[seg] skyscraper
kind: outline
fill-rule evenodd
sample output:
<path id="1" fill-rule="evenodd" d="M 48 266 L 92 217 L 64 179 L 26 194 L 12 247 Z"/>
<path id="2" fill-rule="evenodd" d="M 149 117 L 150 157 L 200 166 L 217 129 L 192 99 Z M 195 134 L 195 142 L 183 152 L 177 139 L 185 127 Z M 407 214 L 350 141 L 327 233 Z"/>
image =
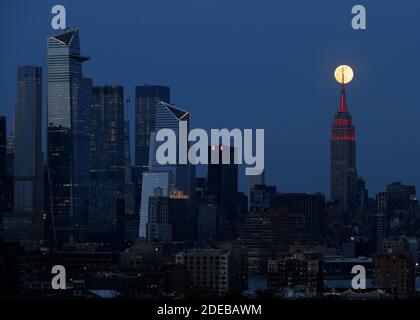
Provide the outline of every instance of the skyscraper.
<path id="1" fill-rule="evenodd" d="M 149 243 L 155 242 L 164 243 L 168 243 L 172 242 L 173 236 L 173 227 L 170 222 L 169 207 L 169 196 L 163 196 L 163 189 L 159 187 L 153 190 L 153 196 L 149 197 L 148 215 L 147 232 L 147 238 Z"/>
<path id="2" fill-rule="evenodd" d="M 252 175 L 248 176 L 248 211 L 250 210 L 251 202 L 251 195 L 255 186 L 261 185 L 265 185 L 265 173 L 264 171 L 259 175 Z"/>
<path id="3" fill-rule="evenodd" d="M 6 117 L 4 116 L 0 116 L 0 213 L 4 213 L 6 206 L 5 204 L 6 200 Z"/>
<path id="4" fill-rule="evenodd" d="M 123 87 L 114 85 L 109 86 L 92 87 L 91 132 L 91 178 L 91 190 L 89 220 L 89 237 L 91 241 L 110 243 L 116 246 L 120 242 L 122 235 L 122 220 L 124 213 L 125 185 L 125 173 L 126 165 L 125 161 L 124 128 L 124 108 Z"/>
<path id="5" fill-rule="evenodd" d="M 149 164 L 150 142 L 151 133 L 155 131 L 156 117 L 156 107 L 159 101 L 170 103 L 170 91 L 169 87 L 154 85 L 144 85 L 142 86 L 136 86 L 135 111 L 135 191 L 134 208 L 136 212 L 140 212 L 140 208 L 142 189 L 142 181 L 143 173 L 149 170 Z"/>
<path id="6" fill-rule="evenodd" d="M 83 241 L 86 237 L 89 202 L 90 130 L 91 80 L 82 77 L 82 63 L 90 58 L 80 55 L 79 32 L 77 28 L 67 29 L 62 33 L 48 38 L 47 52 L 48 56 L 47 64 L 48 68 L 48 172 L 50 187 L 50 221 L 54 224 L 53 228 L 56 242 L 59 245 L 71 240 L 78 241 Z"/>
<path id="7" fill-rule="evenodd" d="M 38 213 L 43 207 L 43 164 L 41 147 L 42 119 L 42 71 L 41 67 L 33 66 L 22 66 L 18 68 L 17 79 L 17 100 L 15 112 L 15 144 L 14 167 L 14 213 Z"/>
<path id="8" fill-rule="evenodd" d="M 219 146 L 209 146 L 208 158 L 209 156 L 208 164 L 208 174 L 207 191 L 209 196 L 213 196 L 216 202 L 223 210 L 223 212 L 229 222 L 235 222 L 237 217 L 237 209 L 236 207 L 237 203 L 236 199 L 238 190 L 238 165 L 234 163 L 235 155 L 235 147 Z M 230 163 L 226 164 L 222 164 L 222 156 L 224 152 L 229 152 L 230 159 Z M 218 163 L 214 163 L 212 159 L 218 159 Z"/>
<path id="9" fill-rule="evenodd" d="M 124 143 L 125 165 L 125 214 L 130 216 L 134 216 L 134 200 L 135 186 L 133 182 L 133 168 L 131 162 L 131 150 L 130 127 L 130 121 L 125 118 L 124 125 Z M 124 114 L 127 115 L 127 113 Z"/>
<path id="10" fill-rule="evenodd" d="M 151 132 L 155 131 L 156 117 L 156 107 L 159 101 L 170 103 L 170 91 L 169 87 L 153 85 L 136 86 L 135 117 L 135 163 L 137 172 L 137 176 L 141 178 L 141 174 L 149 169 L 150 134 Z"/>
<path id="11" fill-rule="evenodd" d="M 169 184 L 171 172 L 166 171 L 156 172 L 152 172 L 148 171 L 143 173 L 143 180 L 141 200 L 140 214 L 139 237 L 146 239 L 147 235 L 146 231 L 149 220 L 149 200 L 153 195 L 154 190 L 157 188 L 161 188 L 162 192 L 162 196 L 168 196 L 169 192 Z"/>
<path id="12" fill-rule="evenodd" d="M 190 127 L 190 112 L 185 111 L 177 107 L 161 101 L 159 101 L 156 107 L 156 113 L 155 132 L 151 133 L 149 161 L 149 167 L 150 171 L 170 171 L 171 173 L 170 189 L 181 191 L 191 196 L 192 196 L 195 178 L 195 167 L 188 163 L 182 165 L 179 160 L 180 159 L 179 148 L 177 148 L 177 164 L 166 164 L 162 165 L 157 162 L 156 156 L 156 152 L 159 146 L 162 142 L 155 141 L 155 133 L 161 129 L 169 129 L 173 130 L 177 138 L 178 144 L 181 133 L 179 129 L 180 122 L 186 122 L 186 133 L 188 134 Z"/>
<path id="13" fill-rule="evenodd" d="M 351 218 L 351 210 L 355 204 L 357 193 L 357 181 L 356 158 L 356 144 L 355 129 L 352 123 L 352 118 L 347 107 L 344 84 L 341 84 L 340 105 L 338 113 L 334 117 L 331 133 L 331 197 L 343 211 L 343 222 L 348 223 Z"/>

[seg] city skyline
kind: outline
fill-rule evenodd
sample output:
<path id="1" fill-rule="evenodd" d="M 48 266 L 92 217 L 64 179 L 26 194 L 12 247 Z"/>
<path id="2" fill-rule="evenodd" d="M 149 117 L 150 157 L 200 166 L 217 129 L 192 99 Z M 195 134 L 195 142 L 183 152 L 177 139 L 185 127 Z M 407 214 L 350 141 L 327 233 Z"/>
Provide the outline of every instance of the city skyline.
<path id="1" fill-rule="evenodd" d="M 17 47 L 26 54 L 12 54 L 0 79 L 5 95 L 0 97 L 0 105 L 14 93 L 13 113 L 0 109 L 0 298 L 89 300 L 109 298 L 166 302 L 221 298 L 228 308 L 230 299 L 254 302 L 298 300 L 336 301 L 351 300 L 403 300 L 420 298 L 420 205 L 418 200 L 420 148 L 416 148 L 418 126 L 420 91 L 416 90 L 415 66 L 401 70 L 420 46 L 413 45 L 414 50 L 398 47 L 414 41 L 393 42 L 392 48 L 380 55 L 372 48 L 383 45 L 380 30 L 366 26 L 366 5 L 351 6 L 351 34 L 339 28 L 323 30 L 331 22 L 339 25 L 343 3 L 320 8 L 307 0 L 305 8 L 295 4 L 280 5 L 269 0 L 263 5 L 239 0 L 223 2 L 193 4 L 189 11 L 179 11 L 189 0 L 180 0 L 179 4 L 168 3 L 161 11 L 157 5 L 136 1 L 127 13 L 124 5 L 100 7 L 101 18 L 112 16 L 106 29 L 88 19 L 82 8 L 97 8 L 91 2 L 53 5 L 51 27 L 47 35 L 35 25 Z M 370 26 L 387 14 L 385 5 L 368 19 Z M 392 62 L 373 73 L 381 61 L 392 57 Z M 276 26 L 297 27 L 288 34 Z M 13 132 L 6 130 L 6 121 L 14 124 Z M 139 26 L 126 19 L 137 16 Z M 120 28 L 129 25 L 134 28 L 127 33 Z M 16 79 L 7 75 L 13 66 Z M 22 25 L 10 28 L 13 35 Z M 7 86 L 15 80 L 13 93 Z M 3 5 L 13 15 L 10 3 Z M 404 60 L 396 60 L 404 49 Z M 0 50 L 0 62 L 7 55 Z"/>
<path id="2" fill-rule="evenodd" d="M 204 19 L 205 25 L 199 25 L 205 33 L 198 41 L 199 47 L 184 59 L 181 54 L 186 52 L 178 48 L 170 55 L 162 56 L 159 50 L 151 50 L 128 42 L 128 59 L 119 59 L 119 50 L 114 45 L 103 52 L 100 42 L 103 37 L 95 37 L 93 28 L 83 15 L 75 15 L 74 10 L 93 10 L 94 4 L 66 4 L 69 16 L 69 26 L 78 25 L 83 31 L 82 47 L 93 59 L 85 64 L 86 74 L 92 77 L 95 85 L 118 83 L 123 86 L 127 97 L 131 97 L 130 112 L 132 138 L 134 130 L 134 87 L 144 83 L 168 85 L 173 93 L 173 103 L 187 107 L 193 114 L 193 127 L 209 128 L 214 127 L 261 127 L 266 129 L 266 167 L 268 183 L 277 185 L 280 191 L 329 192 L 329 170 L 328 166 L 329 134 L 328 125 L 336 108 L 338 91 L 332 75 L 333 68 L 340 63 L 347 63 L 355 67 L 356 78 L 348 88 L 348 98 L 352 107 L 352 115 L 358 126 L 358 171 L 365 179 L 370 192 L 375 193 L 384 189 L 386 184 L 395 181 L 416 185 L 420 185 L 420 178 L 412 174 L 420 157 L 419 151 L 403 141 L 420 133 L 414 120 L 417 113 L 416 103 L 420 100 L 406 68 L 387 65 L 389 77 L 385 77 L 384 64 L 398 53 L 384 43 L 385 35 L 406 31 L 407 24 L 394 24 L 383 31 L 373 28 L 361 33 L 357 40 L 348 25 L 340 20 L 345 14 L 346 4 L 331 3 L 332 10 L 343 11 L 343 16 L 331 17 L 328 12 L 311 4 L 301 17 L 295 13 L 296 5 L 288 5 L 281 8 L 269 1 L 266 8 L 259 8 L 255 13 L 259 26 L 252 25 L 258 35 L 264 30 L 274 35 L 263 17 L 282 16 L 281 26 L 291 26 L 279 31 L 287 50 L 280 54 L 278 47 L 264 36 L 259 39 L 244 37 L 247 30 L 253 30 L 239 14 L 237 25 L 228 35 L 238 37 L 235 48 L 229 45 L 225 36 L 216 41 L 213 37 L 220 34 L 221 26 L 214 25 L 212 18 L 217 17 L 226 22 L 233 12 L 229 4 L 223 13 L 216 13 L 217 4 L 207 5 L 208 14 L 196 7 L 190 8 Z M 49 24 L 49 10 L 45 10 L 46 21 L 45 26 L 35 22 L 29 33 L 35 36 L 23 45 L 33 53 L 30 57 L 16 54 L 0 79 L 3 88 L 10 88 L 15 72 L 10 70 L 24 64 L 46 65 L 44 39 L 52 33 Z M 311 57 L 317 64 L 309 64 L 301 54 L 290 58 L 288 49 L 314 44 L 309 36 L 322 30 L 326 18 L 335 20 L 327 23 L 338 24 L 342 39 L 333 36 L 333 31 L 325 32 L 317 38 L 318 44 Z M 145 33 L 155 24 L 152 19 L 157 14 L 155 5 L 150 5 L 150 17 L 139 14 L 146 27 L 139 29 L 128 21 L 120 20 L 110 32 L 122 34 L 115 44 L 126 38 L 125 27 L 131 26 L 133 34 L 146 39 L 152 36 Z M 176 24 L 173 16 L 167 14 L 167 20 L 175 30 L 152 29 L 171 45 L 175 40 L 182 44 L 193 36 L 190 32 L 180 38 L 178 33 L 196 19 L 186 15 L 184 24 Z M 394 13 L 399 20 L 416 11 L 417 5 L 411 4 L 401 8 L 395 13 L 387 1 L 378 8 L 372 1 L 367 5 L 384 16 Z M 1 97 L 2 110 L 8 117 L 8 133 L 10 128 L 15 97 L 14 90 L 5 90 L 11 93 Z M 302 16 L 314 25 L 314 30 L 295 30 L 296 36 L 305 41 L 298 45 L 285 32 L 294 28 Z M 258 44 L 263 48 L 271 47 L 277 55 L 269 53 L 266 65 L 252 59 L 249 54 L 257 52 Z M 226 54 L 223 58 L 219 51 L 212 51 L 203 59 L 198 59 L 209 44 L 220 44 Z M 419 51 L 417 47 L 404 51 L 406 56 L 400 63 L 405 67 Z M 257 79 L 263 70 L 265 76 L 263 97 Z M 267 111 L 277 116 L 268 118 L 266 113 L 254 113 L 261 105 L 266 106 Z M 296 75 L 304 70 L 307 75 L 306 84 Z M 383 16 L 371 15 L 370 23 L 378 23 Z M 248 71 L 247 84 L 240 80 L 246 75 L 239 71 L 238 67 Z M 240 190 L 246 190 L 245 178 L 240 175 Z M 250 49 L 239 56 L 236 50 L 238 46 Z M 192 73 L 193 64 L 201 67 L 202 73 Z M 111 15 L 106 6 L 100 13 L 105 16 Z M 207 46 L 201 41 L 210 36 L 211 41 Z M 244 3 L 245 11 L 254 8 L 248 3 Z M 413 25 L 409 31 L 414 33 L 419 26 Z M 224 112 L 225 117 L 214 117 L 219 112 Z M 313 144 L 306 139 L 310 131 Z M 400 49 L 408 45 L 401 40 Z M 12 58 L 4 53 L 4 61 Z M 17 45 L 12 40 L 10 50 Z M 129 61 L 132 66 L 131 70 L 126 68 Z M 177 37 L 169 39 L 173 31 Z M 183 77 L 180 70 L 188 70 Z M 4 23 L 17 24 L 6 19 Z M 291 169 L 300 166 L 299 172 Z M 156 68 L 159 58 L 162 64 Z M 281 13 L 290 12 L 290 17 Z M 20 6 L 18 2 L 12 11 Z M 271 15 L 268 9 L 275 9 Z M 7 40 L 12 34 L 5 34 Z M 305 95 L 301 94 L 303 84 Z M 200 96 L 207 97 L 201 102 Z M 386 90 L 390 85 L 394 90 Z M 267 73 L 268 67 L 274 69 Z"/>

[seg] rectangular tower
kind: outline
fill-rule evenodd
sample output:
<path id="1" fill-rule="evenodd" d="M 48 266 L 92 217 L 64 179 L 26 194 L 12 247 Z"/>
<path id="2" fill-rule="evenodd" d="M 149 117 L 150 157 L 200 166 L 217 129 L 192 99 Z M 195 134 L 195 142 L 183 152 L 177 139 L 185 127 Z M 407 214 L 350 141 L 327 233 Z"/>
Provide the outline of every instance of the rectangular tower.
<path id="1" fill-rule="evenodd" d="M 47 52 L 48 58 L 47 65 L 48 71 L 48 177 L 50 188 L 49 196 L 50 220 L 55 244 L 59 245 L 69 241 L 86 241 L 89 202 L 90 130 L 91 80 L 83 77 L 82 72 L 82 62 L 90 59 L 80 54 L 79 32 L 77 28 L 67 29 L 62 33 L 48 38 Z"/>
<path id="2" fill-rule="evenodd" d="M 41 67 L 33 66 L 22 66 L 18 68 L 17 79 L 17 101 L 15 111 L 15 138 L 14 173 L 14 213 L 22 213 L 26 212 L 30 213 L 39 212 L 43 207 L 43 164 L 41 146 L 42 140 L 41 136 L 42 130 L 42 72 Z"/>
<path id="3" fill-rule="evenodd" d="M 90 171 L 91 175 L 91 190 L 89 220 L 89 239 L 95 242 L 110 243 L 116 246 L 119 244 L 122 236 L 122 219 L 124 214 L 125 184 L 126 165 L 125 161 L 124 128 L 124 108 L 123 87 L 114 85 L 109 86 L 97 87 L 92 87 L 91 132 L 91 167 Z"/>
<path id="4" fill-rule="evenodd" d="M 357 193 L 357 181 L 356 158 L 356 146 L 355 129 L 352 123 L 352 118 L 347 107 L 344 85 L 341 86 L 341 98 L 339 112 L 335 115 L 331 131 L 331 197 L 337 204 L 343 213 L 343 223 L 351 223 L 351 212 L 356 203 Z"/>

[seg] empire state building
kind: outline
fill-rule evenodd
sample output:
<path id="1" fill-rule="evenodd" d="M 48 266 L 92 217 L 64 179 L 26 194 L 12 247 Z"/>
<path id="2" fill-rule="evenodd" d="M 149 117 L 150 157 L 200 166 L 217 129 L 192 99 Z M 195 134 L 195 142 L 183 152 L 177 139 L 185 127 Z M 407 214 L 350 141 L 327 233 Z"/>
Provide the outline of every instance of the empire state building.
<path id="1" fill-rule="evenodd" d="M 338 205 L 344 214 L 344 222 L 350 222 L 351 216 L 351 209 L 354 207 L 356 195 L 357 174 L 356 165 L 356 144 L 355 129 L 352 122 L 352 118 L 348 110 L 346 100 L 344 80 L 341 85 L 340 102 L 339 110 L 335 116 L 333 121 L 331 133 L 331 197 Z"/>

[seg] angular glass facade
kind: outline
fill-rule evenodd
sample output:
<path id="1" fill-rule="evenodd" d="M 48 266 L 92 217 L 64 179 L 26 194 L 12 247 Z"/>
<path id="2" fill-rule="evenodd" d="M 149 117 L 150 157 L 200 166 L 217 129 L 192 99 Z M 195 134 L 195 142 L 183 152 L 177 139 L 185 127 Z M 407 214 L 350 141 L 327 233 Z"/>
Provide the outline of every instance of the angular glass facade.
<path id="1" fill-rule="evenodd" d="M 187 121 L 187 135 L 190 128 L 190 113 L 167 103 L 159 101 L 156 107 L 156 115 L 155 132 L 151 134 L 149 165 L 151 171 L 170 171 L 172 179 L 170 182 L 170 189 L 181 191 L 189 195 L 193 194 L 193 182 L 195 179 L 195 167 L 189 164 L 172 164 L 162 165 L 157 162 L 156 157 L 156 151 L 162 142 L 155 142 L 155 133 L 161 129 L 170 129 L 174 131 L 178 141 L 179 139 L 179 121 Z M 177 159 L 179 159 L 179 150 L 177 147 Z"/>
<path id="2" fill-rule="evenodd" d="M 54 241 L 59 245 L 71 240 L 78 241 L 84 241 L 86 237 L 89 202 L 89 190 L 90 186 L 89 177 L 90 160 L 89 156 L 90 144 L 90 126 L 91 80 L 82 77 L 82 63 L 89 58 L 80 55 L 79 33 L 77 28 L 67 29 L 62 33 L 48 38 L 47 51 L 48 59 L 47 63 L 48 73 L 48 176 L 50 188 L 49 196 L 50 200 L 49 204 Z"/>
<path id="3" fill-rule="evenodd" d="M 91 192 L 89 222 L 89 239 L 92 241 L 110 243 L 117 246 L 122 236 L 121 232 L 122 220 L 124 213 L 125 183 L 126 165 L 125 161 L 124 120 L 124 108 L 123 87 L 119 86 L 104 86 L 102 87 L 93 87 L 92 91 L 91 128 Z"/>

